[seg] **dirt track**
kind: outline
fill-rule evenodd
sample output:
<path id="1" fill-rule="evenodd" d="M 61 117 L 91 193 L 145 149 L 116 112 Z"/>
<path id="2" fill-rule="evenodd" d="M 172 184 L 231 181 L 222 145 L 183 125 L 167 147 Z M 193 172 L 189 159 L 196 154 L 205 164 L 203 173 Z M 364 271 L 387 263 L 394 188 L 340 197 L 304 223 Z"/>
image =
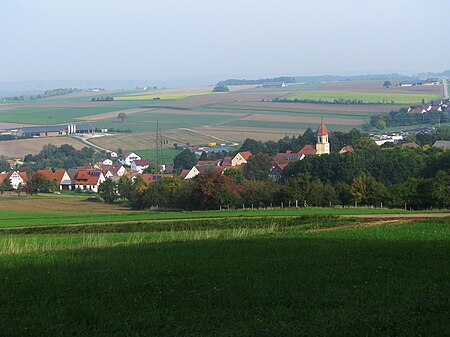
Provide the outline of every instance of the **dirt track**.
<path id="1" fill-rule="evenodd" d="M 350 217 L 355 218 L 359 218 L 364 219 L 364 221 L 358 222 L 351 222 L 347 224 L 326 228 L 313 229 L 306 231 L 309 233 L 316 233 L 330 231 L 343 230 L 351 228 L 362 228 L 382 226 L 392 225 L 396 225 L 409 224 L 413 222 L 429 218 L 439 218 L 450 217 L 450 213 L 418 213 L 414 214 L 370 214 L 348 215 L 342 215 L 342 217 L 348 218 Z"/>

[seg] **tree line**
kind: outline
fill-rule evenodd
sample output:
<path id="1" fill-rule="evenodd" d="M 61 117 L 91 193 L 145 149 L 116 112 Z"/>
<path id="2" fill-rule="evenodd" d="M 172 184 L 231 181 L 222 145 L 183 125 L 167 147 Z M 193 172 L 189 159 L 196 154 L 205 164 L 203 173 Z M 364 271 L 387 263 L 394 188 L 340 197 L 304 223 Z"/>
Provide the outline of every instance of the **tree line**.
<path id="1" fill-rule="evenodd" d="M 443 123 L 450 122 L 450 117 L 448 111 L 430 111 L 423 113 L 409 113 L 407 108 L 402 108 L 397 111 L 392 111 L 385 115 L 378 115 L 372 116 L 369 125 L 380 130 L 390 127 L 426 124 L 431 125 L 435 125 L 439 123 Z"/>

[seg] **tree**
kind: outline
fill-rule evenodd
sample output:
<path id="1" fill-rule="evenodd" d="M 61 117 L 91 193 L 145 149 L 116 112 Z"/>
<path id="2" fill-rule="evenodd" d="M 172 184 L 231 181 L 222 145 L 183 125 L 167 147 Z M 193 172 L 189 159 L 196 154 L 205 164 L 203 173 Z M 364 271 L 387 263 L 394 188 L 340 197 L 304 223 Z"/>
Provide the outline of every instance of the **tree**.
<path id="1" fill-rule="evenodd" d="M 376 125 L 375 125 L 377 129 L 382 130 L 386 128 L 387 126 L 386 122 L 381 118 L 377 121 Z"/>
<path id="2" fill-rule="evenodd" d="M 351 186 L 350 191 L 354 201 L 355 201 L 359 204 L 370 205 L 376 205 L 383 201 L 386 197 L 386 190 L 383 184 L 379 182 L 374 178 L 370 176 L 360 176 L 355 178 Z"/>
<path id="3" fill-rule="evenodd" d="M 193 178 L 193 182 L 191 198 L 199 209 L 217 209 L 221 206 L 226 206 L 228 205 L 233 206 L 237 205 L 238 200 L 240 200 L 239 195 L 240 188 L 236 184 L 234 180 L 218 173 L 213 172 L 199 175 Z"/>
<path id="4" fill-rule="evenodd" d="M 438 171 L 433 181 L 432 196 L 434 200 L 434 204 L 438 207 L 445 208 L 449 207 L 450 203 L 450 170 L 445 171 Z"/>
<path id="5" fill-rule="evenodd" d="M 12 187 L 9 179 L 4 179 L 0 186 L 0 192 L 2 195 L 7 191 L 11 191 L 12 189 Z"/>
<path id="6" fill-rule="evenodd" d="M 259 153 L 249 158 L 245 168 L 245 175 L 247 179 L 252 180 L 269 180 L 268 175 L 272 166 L 272 158 L 268 154 L 264 153 Z"/>
<path id="7" fill-rule="evenodd" d="M 99 186 L 99 193 L 101 197 L 106 203 L 110 203 L 111 204 L 113 203 L 119 198 L 117 185 L 109 178 L 102 182 Z"/>
<path id="8" fill-rule="evenodd" d="M 368 137 L 362 137 L 358 139 L 353 143 L 353 148 L 357 151 L 375 150 L 378 149 L 378 145 L 376 144 L 374 140 L 373 140 Z"/>
<path id="9" fill-rule="evenodd" d="M 174 170 L 178 172 L 180 172 L 184 169 L 191 169 L 197 163 L 197 159 L 195 153 L 188 149 L 185 149 L 174 157 Z"/>
<path id="10" fill-rule="evenodd" d="M 19 184 L 15 190 L 16 194 L 17 192 L 18 198 L 20 198 L 21 193 L 24 191 L 25 187 L 23 184 L 19 183 Z"/>
<path id="11" fill-rule="evenodd" d="M 243 143 L 240 149 L 239 148 L 239 152 L 244 152 L 249 151 L 254 155 L 255 155 L 261 152 L 265 152 L 266 148 L 263 142 L 248 138 L 243 142 Z"/>
<path id="12" fill-rule="evenodd" d="M 132 181 L 129 177 L 125 176 L 121 176 L 119 179 L 118 188 L 118 193 L 120 197 L 121 198 L 129 200 L 131 199 L 132 191 L 133 190 Z"/>
<path id="13" fill-rule="evenodd" d="M 240 170 L 235 168 L 231 168 L 224 171 L 224 175 L 234 180 L 237 184 L 241 184 L 244 180 L 245 178 L 244 173 Z"/>
<path id="14" fill-rule="evenodd" d="M 227 86 L 223 85 L 217 85 L 217 87 L 216 85 L 212 91 L 213 92 L 229 92 L 229 88 Z"/>
<path id="15" fill-rule="evenodd" d="M 37 192 L 43 192 L 47 193 L 52 192 L 59 189 L 59 186 L 56 181 L 52 180 L 50 180 L 46 177 L 43 175 L 39 174 L 35 174 L 32 178 L 31 182 Z"/>
<path id="16" fill-rule="evenodd" d="M 122 124 L 127 118 L 127 114 L 123 112 L 120 112 L 117 117 L 117 118 L 121 120 Z"/>
<path id="17" fill-rule="evenodd" d="M 384 81 L 383 86 L 386 88 L 390 88 L 388 87 L 392 85 L 390 81 Z"/>

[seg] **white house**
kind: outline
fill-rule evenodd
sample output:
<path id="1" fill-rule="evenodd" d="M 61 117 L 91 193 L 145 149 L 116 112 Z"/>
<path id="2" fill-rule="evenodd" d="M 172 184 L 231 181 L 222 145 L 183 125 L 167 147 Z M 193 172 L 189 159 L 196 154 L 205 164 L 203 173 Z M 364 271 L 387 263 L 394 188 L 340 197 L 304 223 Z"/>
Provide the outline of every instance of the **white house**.
<path id="1" fill-rule="evenodd" d="M 112 160 L 108 158 L 106 158 L 102 159 L 102 160 L 98 162 L 98 164 L 112 166 L 110 165 L 114 165 L 113 164 Z"/>
<path id="2" fill-rule="evenodd" d="M 111 159 L 112 158 L 117 158 L 118 156 L 118 154 L 117 153 L 113 151 L 114 152 L 110 152 Z"/>
<path id="3" fill-rule="evenodd" d="M 141 159 L 139 160 L 134 160 L 131 164 L 131 169 L 140 173 L 141 173 L 147 168 L 151 165 L 151 164 L 150 160 L 146 159 Z"/>
<path id="4" fill-rule="evenodd" d="M 75 179 L 75 188 L 80 188 L 81 190 L 88 191 L 98 192 L 98 188 L 100 184 L 104 182 L 106 180 L 102 172 L 98 171 L 79 171 L 76 176 Z"/>
<path id="5" fill-rule="evenodd" d="M 194 166 L 189 170 L 183 170 L 180 176 L 181 178 L 186 180 L 187 179 L 191 179 L 200 174 L 200 171 Z"/>
<path id="6" fill-rule="evenodd" d="M 9 179 L 9 182 L 12 187 L 12 188 L 17 189 L 19 185 L 24 185 L 28 182 L 28 178 L 26 172 L 12 171 L 8 171 L 10 172 L 4 172 L 0 174 L 0 185 L 5 179 Z"/>
<path id="7" fill-rule="evenodd" d="M 124 153 L 118 160 L 122 165 L 126 165 L 131 166 L 132 162 L 136 160 L 141 160 L 142 158 L 138 155 L 136 153 L 130 152 L 132 153 Z"/>

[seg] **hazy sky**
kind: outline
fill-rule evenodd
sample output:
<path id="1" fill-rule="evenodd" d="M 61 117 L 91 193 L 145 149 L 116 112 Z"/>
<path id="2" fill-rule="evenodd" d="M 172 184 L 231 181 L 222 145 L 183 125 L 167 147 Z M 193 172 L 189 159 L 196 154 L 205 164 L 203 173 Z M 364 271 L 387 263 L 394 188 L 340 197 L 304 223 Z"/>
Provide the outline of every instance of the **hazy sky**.
<path id="1" fill-rule="evenodd" d="M 222 79 L 231 77 L 250 78 L 279 75 L 345 74 L 392 72 L 409 73 L 425 71 L 439 71 L 450 68 L 450 26 L 448 18 L 450 0 L 233 0 L 23 0 L 0 0 L 0 81 L 46 80 L 127 79 L 213 78 Z"/>

